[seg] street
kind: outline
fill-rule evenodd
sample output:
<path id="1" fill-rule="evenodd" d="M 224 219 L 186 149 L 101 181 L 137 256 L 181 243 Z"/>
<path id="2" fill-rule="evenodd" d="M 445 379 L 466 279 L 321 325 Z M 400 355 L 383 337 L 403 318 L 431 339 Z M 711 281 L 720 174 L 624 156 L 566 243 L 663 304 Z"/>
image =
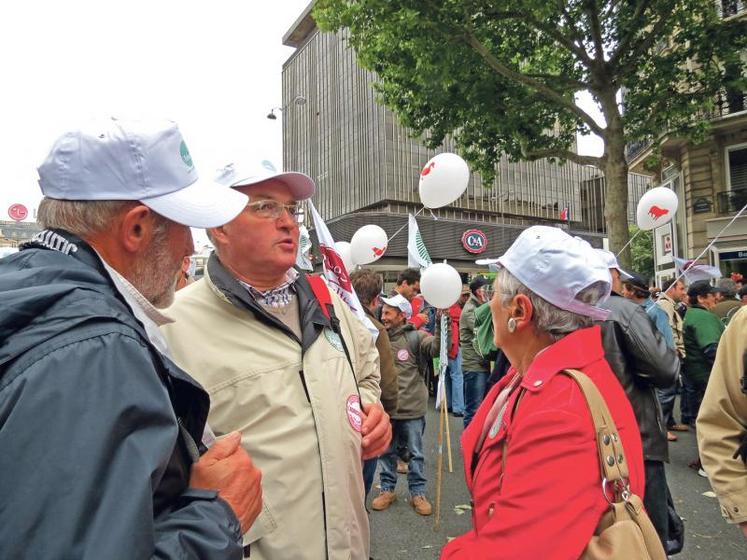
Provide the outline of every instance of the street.
<path id="1" fill-rule="evenodd" d="M 434 507 L 434 516 L 421 518 L 408 504 L 406 475 L 399 475 L 397 490 L 398 499 L 387 511 L 379 512 L 370 510 L 370 501 L 378 492 L 378 473 L 368 502 L 371 522 L 371 557 L 377 560 L 405 558 L 415 560 L 437 559 L 441 548 L 450 538 L 468 531 L 471 526 L 470 500 L 464 484 L 462 462 L 458 441 L 462 428 L 462 418 L 449 417 L 452 443 L 453 473 L 448 473 L 445 446 L 440 529 L 435 532 L 436 478 L 438 419 L 431 400 L 426 422 L 425 447 L 428 484 L 427 496 Z M 679 441 L 670 444 L 670 463 L 667 467 L 668 482 L 679 514 L 685 520 L 686 534 L 685 548 L 682 553 L 673 557 L 682 560 L 744 560 L 747 556 L 747 542 L 738 527 L 728 524 L 721 518 L 717 498 L 705 495 L 711 491 L 708 481 L 686 466 L 697 454 L 695 434 L 679 432 Z"/>

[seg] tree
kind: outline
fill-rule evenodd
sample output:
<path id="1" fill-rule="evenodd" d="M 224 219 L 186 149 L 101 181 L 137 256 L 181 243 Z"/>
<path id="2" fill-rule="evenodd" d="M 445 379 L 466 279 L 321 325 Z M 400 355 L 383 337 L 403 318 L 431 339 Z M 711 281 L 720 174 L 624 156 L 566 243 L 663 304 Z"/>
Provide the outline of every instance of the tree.
<path id="1" fill-rule="evenodd" d="M 627 179 L 626 142 L 657 140 L 665 133 L 701 139 L 708 130 L 706 115 L 714 106 L 717 92 L 726 85 L 725 67 L 742 69 L 738 76 L 746 75 L 739 54 L 747 45 L 745 22 L 721 21 L 713 0 L 346 0 L 317 0 L 313 14 L 321 29 L 333 32 L 344 28 L 361 66 L 378 73 L 380 99 L 430 147 L 436 147 L 451 134 L 464 157 L 490 181 L 502 152 L 513 160 L 547 158 L 593 165 L 603 171 L 607 185 L 606 218 L 611 247 L 617 251 L 629 241 L 627 218 Z M 572 151 L 577 133 L 599 135 L 605 145 L 601 157 L 581 156 Z M 589 92 L 605 118 L 601 124 L 575 102 L 579 91 Z M 732 79 L 730 87 L 744 89 L 744 78 Z M 621 260 L 630 263 L 630 254 L 627 248 Z M 618 98 L 624 92 L 624 108 Z"/>
<path id="2" fill-rule="evenodd" d="M 631 225 L 629 232 L 633 239 L 630 245 L 631 251 L 631 269 L 649 280 L 653 279 L 655 274 L 654 266 L 653 245 L 653 232 L 650 230 L 641 231 L 636 225 Z"/>

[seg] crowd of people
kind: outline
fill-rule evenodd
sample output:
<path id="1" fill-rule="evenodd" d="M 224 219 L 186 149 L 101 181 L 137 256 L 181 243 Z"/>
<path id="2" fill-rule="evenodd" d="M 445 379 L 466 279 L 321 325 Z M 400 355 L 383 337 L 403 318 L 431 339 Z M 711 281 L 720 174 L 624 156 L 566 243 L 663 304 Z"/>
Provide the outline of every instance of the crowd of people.
<path id="1" fill-rule="evenodd" d="M 695 429 L 700 450 L 691 467 L 710 480 L 725 518 L 747 532 L 747 348 L 745 333 L 747 291 L 732 280 L 665 283 L 656 297 L 645 278 L 621 268 L 615 256 L 553 227 L 529 226 L 495 263 L 495 279 L 474 276 L 450 309 L 432 309 L 419 293 L 420 270 L 404 269 L 388 294 L 378 273 L 362 268 L 349 278 L 376 336 L 322 278 L 296 268 L 300 203 L 313 195 L 317 185 L 305 174 L 279 171 L 266 162 L 253 166 L 230 162 L 210 182 L 199 178 L 178 126 L 168 121 L 137 122 L 112 119 L 62 134 L 38 170 L 43 197 L 37 217 L 44 229 L 17 253 L 0 260 L 0 488 L 0 556 L 10 558 L 369 559 L 369 515 L 381 515 L 396 503 L 398 474 L 406 474 L 409 507 L 424 517 L 434 512 L 426 493 L 424 430 L 435 359 L 443 355 L 447 406 L 464 424 L 460 447 L 473 508 L 471 530 L 443 546 L 442 559 L 577 559 L 603 547 L 611 503 L 626 503 L 635 516 L 651 559 L 677 552 L 679 535 L 664 466 L 677 432 Z M 194 250 L 189 226 L 205 228 L 214 248 L 201 279 L 193 282 L 189 258 Z M 366 504 L 378 471 L 380 491 Z"/>

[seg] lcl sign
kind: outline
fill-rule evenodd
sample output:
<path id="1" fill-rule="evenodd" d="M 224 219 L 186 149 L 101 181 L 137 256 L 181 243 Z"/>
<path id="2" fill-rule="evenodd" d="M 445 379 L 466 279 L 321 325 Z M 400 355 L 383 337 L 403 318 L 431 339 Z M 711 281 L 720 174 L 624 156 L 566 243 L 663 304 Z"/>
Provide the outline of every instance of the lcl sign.
<path id="1" fill-rule="evenodd" d="M 475 254 L 483 253 L 487 247 L 487 236 L 481 230 L 473 229 L 469 229 L 463 233 L 461 241 L 464 249 L 470 253 Z"/>

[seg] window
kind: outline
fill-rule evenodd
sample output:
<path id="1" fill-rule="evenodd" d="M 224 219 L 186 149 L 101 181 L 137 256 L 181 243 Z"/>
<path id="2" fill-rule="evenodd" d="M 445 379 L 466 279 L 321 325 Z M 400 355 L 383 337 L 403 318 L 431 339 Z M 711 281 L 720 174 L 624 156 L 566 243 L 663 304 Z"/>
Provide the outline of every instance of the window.
<path id="1" fill-rule="evenodd" d="M 726 148 L 726 166 L 727 190 L 747 190 L 747 144 L 732 146 Z"/>

